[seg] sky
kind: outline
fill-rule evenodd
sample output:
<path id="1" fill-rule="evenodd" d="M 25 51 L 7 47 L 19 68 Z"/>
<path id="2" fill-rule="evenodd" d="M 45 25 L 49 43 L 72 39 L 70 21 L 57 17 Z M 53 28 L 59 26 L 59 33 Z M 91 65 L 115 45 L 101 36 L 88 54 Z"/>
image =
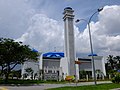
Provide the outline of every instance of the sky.
<path id="1" fill-rule="evenodd" d="M 89 20 L 90 16 L 99 8 L 103 7 L 103 10 L 100 12 L 95 14 L 92 19 L 90 23 L 92 37 L 93 47 L 94 53 L 100 55 L 104 56 L 111 55 L 120 55 L 120 0 L 0 0 L 0 37 L 9 38 L 11 38 L 17 41 L 22 41 L 24 45 L 25 44 L 30 45 L 31 48 L 35 48 L 40 52 L 46 53 L 44 52 L 54 52 L 52 51 L 63 52 L 64 50 L 64 29 L 63 14 L 64 8 L 68 7 L 72 7 L 73 8 L 75 17 L 74 20 L 78 19 L 84 19 Z M 76 24 L 74 21 L 74 27 L 76 55 L 79 57 L 86 56 L 90 54 L 90 48 L 88 30 L 87 23 L 83 21 L 80 22 Z"/>

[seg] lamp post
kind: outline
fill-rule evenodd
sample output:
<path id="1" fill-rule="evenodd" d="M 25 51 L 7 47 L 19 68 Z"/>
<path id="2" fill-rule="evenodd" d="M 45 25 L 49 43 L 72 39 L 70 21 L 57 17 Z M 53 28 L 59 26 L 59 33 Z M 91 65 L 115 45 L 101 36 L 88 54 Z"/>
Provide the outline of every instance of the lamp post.
<path id="1" fill-rule="evenodd" d="M 87 22 L 89 33 L 89 38 L 91 51 L 92 57 L 92 66 L 94 79 L 94 83 L 96 86 L 97 82 L 96 84 L 96 78 L 95 69 L 94 58 L 93 53 L 94 55 L 93 51 L 93 47 L 92 42 L 91 32 L 90 23 L 93 16 L 97 13 L 103 10 L 103 8 L 99 8 L 101 9 L 97 9 L 97 11 L 93 13 L 89 19 L 89 21 L 88 21 L 84 19 L 77 19 L 76 22 L 77 23 L 82 20 L 86 22 Z"/>

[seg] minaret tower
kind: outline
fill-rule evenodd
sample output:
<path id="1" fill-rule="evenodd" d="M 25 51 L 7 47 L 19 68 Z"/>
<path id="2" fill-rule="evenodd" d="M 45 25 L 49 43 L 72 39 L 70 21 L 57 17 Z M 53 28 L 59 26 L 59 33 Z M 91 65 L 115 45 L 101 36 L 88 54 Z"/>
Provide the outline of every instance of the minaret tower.
<path id="1" fill-rule="evenodd" d="M 67 58 L 68 66 L 68 75 L 76 75 L 75 66 L 75 62 L 76 56 L 75 58 L 76 54 L 75 56 L 75 50 L 74 35 L 74 29 L 73 24 L 74 14 L 73 16 L 74 9 L 73 11 L 71 7 L 68 7 L 64 9 L 64 14 L 63 12 L 64 16 L 63 18 L 64 22 L 64 24 L 65 30 L 64 28 L 64 33 L 65 37 L 64 35 L 65 41 L 65 53 L 64 51 L 65 55 L 66 60 Z"/>

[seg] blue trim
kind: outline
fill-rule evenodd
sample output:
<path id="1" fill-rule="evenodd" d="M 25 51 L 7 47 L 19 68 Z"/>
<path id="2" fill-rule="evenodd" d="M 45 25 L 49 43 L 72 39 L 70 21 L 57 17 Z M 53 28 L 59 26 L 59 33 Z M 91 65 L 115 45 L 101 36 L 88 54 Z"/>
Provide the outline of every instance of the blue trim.
<path id="1" fill-rule="evenodd" d="M 90 54 L 87 56 L 99 56 L 96 54 Z"/>

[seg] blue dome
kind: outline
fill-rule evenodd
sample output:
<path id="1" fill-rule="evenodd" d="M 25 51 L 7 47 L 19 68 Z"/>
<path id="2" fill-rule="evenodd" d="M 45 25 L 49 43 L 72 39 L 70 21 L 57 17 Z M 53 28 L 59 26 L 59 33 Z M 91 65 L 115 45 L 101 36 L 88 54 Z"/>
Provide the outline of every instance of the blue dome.
<path id="1" fill-rule="evenodd" d="M 32 51 L 35 52 L 39 52 L 37 50 L 33 48 Z"/>
<path id="2" fill-rule="evenodd" d="M 90 54 L 87 56 L 99 56 L 96 54 Z"/>
<path id="3" fill-rule="evenodd" d="M 60 58 L 64 57 L 64 53 L 62 52 L 50 52 L 43 54 L 43 57 L 56 58 Z"/>

